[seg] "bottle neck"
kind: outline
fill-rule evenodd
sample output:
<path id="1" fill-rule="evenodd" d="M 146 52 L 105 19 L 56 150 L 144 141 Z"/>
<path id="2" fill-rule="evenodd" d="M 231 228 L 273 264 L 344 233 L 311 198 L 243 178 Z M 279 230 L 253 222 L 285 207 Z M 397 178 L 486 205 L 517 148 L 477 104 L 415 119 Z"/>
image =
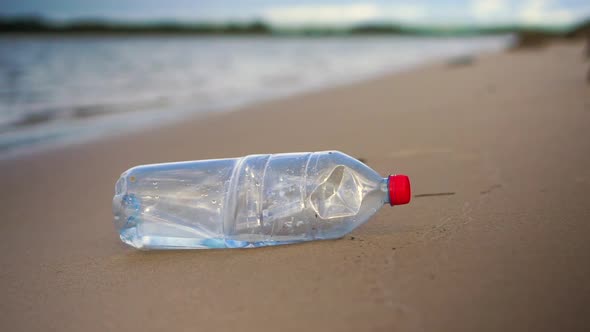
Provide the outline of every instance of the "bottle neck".
<path id="1" fill-rule="evenodd" d="M 381 192 L 383 196 L 383 205 L 390 204 L 389 184 L 389 179 L 388 177 L 381 179 L 379 186 Z"/>

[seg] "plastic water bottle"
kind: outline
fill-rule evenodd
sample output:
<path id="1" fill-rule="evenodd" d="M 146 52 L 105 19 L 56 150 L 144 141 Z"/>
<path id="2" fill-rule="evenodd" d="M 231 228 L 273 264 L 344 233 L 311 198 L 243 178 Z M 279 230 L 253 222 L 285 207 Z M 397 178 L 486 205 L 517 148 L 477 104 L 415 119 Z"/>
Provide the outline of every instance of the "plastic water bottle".
<path id="1" fill-rule="evenodd" d="M 406 204 L 410 199 L 410 182 L 406 175 L 394 175 L 384 178 L 363 163 L 341 152 L 325 151 L 326 152 L 261 155 L 250 155 L 242 158 L 207 160 L 137 166 L 123 173 L 117 182 L 113 205 L 115 223 L 123 242 L 138 249 L 238 248 L 255 247 L 295 243 L 305 241 L 340 238 L 365 222 L 385 204 L 395 205 Z"/>

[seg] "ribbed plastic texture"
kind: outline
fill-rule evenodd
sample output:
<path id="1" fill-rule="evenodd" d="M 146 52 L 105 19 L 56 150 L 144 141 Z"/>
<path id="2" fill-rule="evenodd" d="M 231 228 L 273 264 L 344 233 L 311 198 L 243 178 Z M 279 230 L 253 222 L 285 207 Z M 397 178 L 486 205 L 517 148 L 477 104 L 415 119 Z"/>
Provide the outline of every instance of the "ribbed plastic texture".
<path id="1" fill-rule="evenodd" d="M 117 182 L 113 205 L 115 223 L 122 242 L 139 249 L 224 248 L 242 248 L 286 244 L 314 240 L 339 238 L 365 222 L 385 203 L 389 203 L 388 178 L 383 178 L 365 164 L 345 154 L 335 151 L 263 155 L 252 155 L 240 158 L 196 161 L 138 166 L 123 173 Z"/>

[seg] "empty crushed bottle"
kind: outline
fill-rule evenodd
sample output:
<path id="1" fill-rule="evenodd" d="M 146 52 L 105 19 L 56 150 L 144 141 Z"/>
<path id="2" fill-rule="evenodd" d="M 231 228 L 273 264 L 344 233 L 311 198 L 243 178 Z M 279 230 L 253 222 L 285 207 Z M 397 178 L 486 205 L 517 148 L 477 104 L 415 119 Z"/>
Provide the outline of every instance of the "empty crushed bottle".
<path id="1" fill-rule="evenodd" d="M 113 205 L 114 219 L 122 241 L 130 246 L 141 249 L 174 249 L 243 248 L 295 243 L 305 241 L 340 238 L 365 222 L 385 204 L 400 205 L 410 202 L 410 182 L 406 175 L 394 175 L 384 178 L 363 163 L 341 152 L 325 151 L 326 152 L 253 155 L 240 158 L 208 160 L 148 165 L 134 167 L 123 173 L 117 182 Z"/>

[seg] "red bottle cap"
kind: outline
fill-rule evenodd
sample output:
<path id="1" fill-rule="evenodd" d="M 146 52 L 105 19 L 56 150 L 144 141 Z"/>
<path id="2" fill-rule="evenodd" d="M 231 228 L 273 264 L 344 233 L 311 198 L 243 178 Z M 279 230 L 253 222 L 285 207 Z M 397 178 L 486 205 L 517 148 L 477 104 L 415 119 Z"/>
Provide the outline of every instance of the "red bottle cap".
<path id="1" fill-rule="evenodd" d="M 411 198 L 411 191 L 409 177 L 405 175 L 397 174 L 399 175 L 390 175 L 388 179 L 389 202 L 391 206 L 397 205 L 401 205 L 409 203 Z"/>

